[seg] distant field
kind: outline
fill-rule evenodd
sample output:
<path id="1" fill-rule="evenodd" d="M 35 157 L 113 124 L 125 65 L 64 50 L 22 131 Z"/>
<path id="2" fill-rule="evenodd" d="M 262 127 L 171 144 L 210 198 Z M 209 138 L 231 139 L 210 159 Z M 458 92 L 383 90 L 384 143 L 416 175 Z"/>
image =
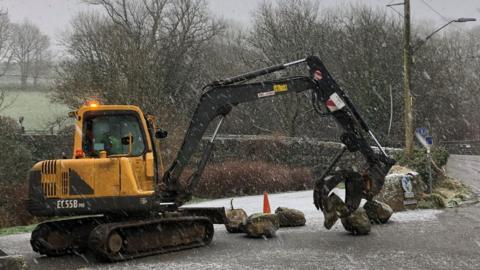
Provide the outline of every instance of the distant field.
<path id="1" fill-rule="evenodd" d="M 45 129 L 48 123 L 52 121 L 59 116 L 66 116 L 69 110 L 65 105 L 59 104 L 51 103 L 49 99 L 49 92 L 37 91 L 6 91 L 7 96 L 5 104 L 9 104 L 13 101 L 12 105 L 0 111 L 0 115 L 11 117 L 17 120 L 20 116 L 24 116 L 24 122 L 23 124 L 26 130 L 38 130 Z"/>

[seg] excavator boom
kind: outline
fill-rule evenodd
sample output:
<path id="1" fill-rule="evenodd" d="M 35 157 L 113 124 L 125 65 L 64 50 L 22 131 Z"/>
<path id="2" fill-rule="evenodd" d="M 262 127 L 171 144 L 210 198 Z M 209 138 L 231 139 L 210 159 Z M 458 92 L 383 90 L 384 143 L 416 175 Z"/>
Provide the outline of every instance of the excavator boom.
<path id="1" fill-rule="evenodd" d="M 188 162 L 193 154 L 197 149 L 204 134 L 210 122 L 219 116 L 222 118 L 228 114 L 234 106 L 238 104 L 289 93 L 296 93 L 308 90 L 315 86 L 309 77 L 293 77 L 285 79 L 245 84 L 218 84 L 207 91 L 201 96 L 200 101 L 191 119 L 190 125 L 186 133 L 185 138 L 175 160 L 165 174 L 162 181 L 167 187 L 166 191 L 162 196 L 162 201 L 175 201 L 179 206 L 190 197 L 186 195 L 190 194 L 200 176 L 198 172 L 191 181 L 188 190 L 183 190 L 178 180 Z M 202 160 L 207 160 L 209 156 L 205 156 Z"/>

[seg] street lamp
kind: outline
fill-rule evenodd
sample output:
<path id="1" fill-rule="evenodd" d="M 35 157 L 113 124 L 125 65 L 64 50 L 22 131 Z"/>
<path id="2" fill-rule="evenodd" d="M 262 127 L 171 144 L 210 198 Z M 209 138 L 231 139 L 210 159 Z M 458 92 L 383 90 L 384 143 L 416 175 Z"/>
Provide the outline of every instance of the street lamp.
<path id="1" fill-rule="evenodd" d="M 413 150 L 413 99 L 411 95 L 411 70 L 412 56 L 414 52 L 436 33 L 452 23 L 457 22 L 461 23 L 477 20 L 473 18 L 460 18 L 450 21 L 427 36 L 421 43 L 414 48 L 413 49 L 410 43 L 410 0 L 403 0 L 405 1 L 394 5 L 404 5 L 404 29 L 403 52 L 403 63 L 404 85 L 403 89 L 404 95 L 404 108 L 405 142 L 405 156 L 408 160 L 412 158 Z"/>
<path id="2" fill-rule="evenodd" d="M 448 22 L 439 28 L 434 31 L 430 34 L 412 49 L 412 54 L 414 54 L 419 48 L 425 44 L 428 39 L 429 39 L 435 34 L 444 28 L 452 23 L 463 23 L 467 22 L 476 21 L 476 19 L 474 18 L 464 18 L 462 17 Z"/>
<path id="3" fill-rule="evenodd" d="M 404 18 L 403 53 L 403 70 L 404 78 L 403 82 L 404 106 L 404 117 L 405 139 L 405 156 L 408 160 L 412 157 L 413 151 L 413 115 L 412 111 L 413 107 L 413 99 L 411 95 L 411 83 L 410 79 L 411 75 L 412 54 L 419 49 L 429 39 L 436 33 L 452 23 L 456 22 L 461 23 L 473 21 L 477 20 L 474 18 L 460 18 L 450 21 L 430 34 L 422 41 L 418 45 L 413 48 L 410 43 L 410 0 L 404 0 L 404 2 L 397 3 L 386 5 L 400 15 L 402 15 L 392 7 L 397 6 L 404 5 L 404 12 L 403 16 Z"/>

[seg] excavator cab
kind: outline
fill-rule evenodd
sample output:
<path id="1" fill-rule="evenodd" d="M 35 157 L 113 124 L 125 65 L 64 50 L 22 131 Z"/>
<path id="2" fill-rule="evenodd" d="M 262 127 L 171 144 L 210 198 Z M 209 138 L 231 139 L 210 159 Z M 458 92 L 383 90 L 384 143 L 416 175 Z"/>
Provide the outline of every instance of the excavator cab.
<path id="1" fill-rule="evenodd" d="M 128 213 L 148 210 L 149 204 L 153 197 L 156 172 L 156 157 L 154 153 L 155 147 L 151 135 L 155 133 L 152 120 L 147 119 L 138 107 L 127 105 L 100 105 L 96 102 L 82 107 L 71 115 L 75 117 L 75 130 L 72 159 L 48 160 L 37 163 L 30 172 L 30 198 L 29 209 L 32 214 L 36 215 L 57 216 L 68 215 L 89 214 L 124 211 Z"/>
<path id="2" fill-rule="evenodd" d="M 99 157 L 100 151 L 105 151 L 107 156 L 138 156 L 143 154 L 146 149 L 145 139 L 137 117 L 131 112 L 126 112 L 121 114 L 95 113 L 86 114 L 84 118 L 82 134 L 82 149 L 86 156 L 91 157 Z"/>
<path id="3" fill-rule="evenodd" d="M 80 120 L 81 121 L 82 131 L 75 139 L 81 140 L 81 147 L 82 152 L 78 151 L 80 154 L 84 153 L 85 157 L 98 158 L 101 152 L 105 151 L 107 156 L 114 156 L 118 157 L 123 156 L 140 156 L 147 152 L 148 145 L 146 139 L 148 135 L 146 132 L 146 128 L 140 120 L 143 114 L 139 115 L 139 112 L 130 108 L 126 108 L 119 110 L 106 109 L 103 105 L 101 110 L 97 109 L 93 110 L 86 110 Z M 82 157 L 82 154 L 75 157 L 78 158 Z"/>

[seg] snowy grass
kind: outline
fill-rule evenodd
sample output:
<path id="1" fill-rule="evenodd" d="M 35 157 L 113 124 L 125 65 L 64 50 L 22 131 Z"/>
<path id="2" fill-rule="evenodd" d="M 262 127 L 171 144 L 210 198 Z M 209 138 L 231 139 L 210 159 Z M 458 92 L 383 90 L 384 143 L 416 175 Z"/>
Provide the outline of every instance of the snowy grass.
<path id="1" fill-rule="evenodd" d="M 24 120 L 23 124 L 26 130 L 32 130 L 45 129 L 48 123 L 52 121 L 57 117 L 62 116 L 67 116 L 69 109 L 64 105 L 50 102 L 49 93 L 44 91 L 5 91 L 6 99 L 3 105 L 9 105 L 0 111 L 0 115 L 14 118 L 16 121 L 20 116 L 24 116 Z"/>

